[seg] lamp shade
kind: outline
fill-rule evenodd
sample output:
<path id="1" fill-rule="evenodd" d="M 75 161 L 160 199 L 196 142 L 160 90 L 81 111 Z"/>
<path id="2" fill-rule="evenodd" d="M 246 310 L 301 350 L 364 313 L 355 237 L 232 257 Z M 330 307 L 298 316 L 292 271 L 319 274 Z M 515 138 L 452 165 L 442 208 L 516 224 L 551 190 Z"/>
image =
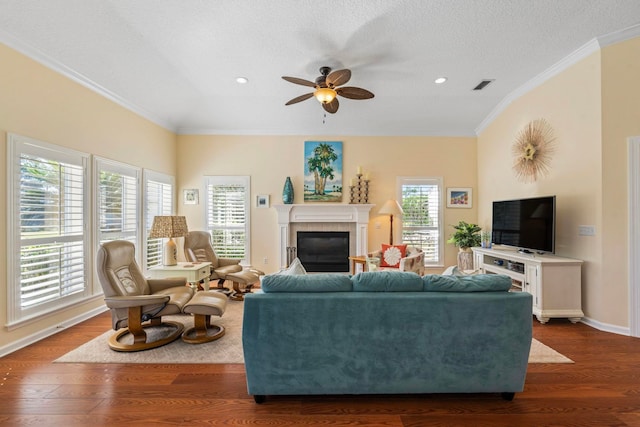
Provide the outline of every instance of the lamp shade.
<path id="1" fill-rule="evenodd" d="M 395 200 L 391 199 L 387 201 L 386 201 L 384 205 L 382 207 L 378 212 L 380 214 L 395 215 L 399 215 L 403 214 L 403 212 L 402 208 L 398 202 Z"/>
<path id="2" fill-rule="evenodd" d="M 149 238 L 167 238 L 180 237 L 184 236 L 188 233 L 188 229 L 185 216 L 155 216 L 153 222 L 150 232 Z"/>

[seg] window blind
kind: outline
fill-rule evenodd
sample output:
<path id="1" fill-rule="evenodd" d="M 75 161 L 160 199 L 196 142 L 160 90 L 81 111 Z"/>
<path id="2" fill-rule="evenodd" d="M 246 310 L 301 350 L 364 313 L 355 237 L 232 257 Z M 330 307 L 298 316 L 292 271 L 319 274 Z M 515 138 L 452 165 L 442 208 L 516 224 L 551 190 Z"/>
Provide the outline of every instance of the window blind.
<path id="1" fill-rule="evenodd" d="M 99 176 L 97 201 L 98 229 L 98 242 L 101 244 L 108 241 L 117 240 L 128 240 L 137 245 L 139 217 L 138 194 L 138 169 L 121 165 L 117 166 L 98 160 L 98 176 Z"/>
<path id="2" fill-rule="evenodd" d="M 10 293 L 19 306 L 10 311 L 10 320 L 16 320 L 30 313 L 38 312 L 67 297 L 85 293 L 87 286 L 87 266 L 85 261 L 87 245 L 85 233 L 86 209 L 86 158 L 80 155 L 63 154 L 54 150 L 37 147 L 29 139 L 29 143 L 16 142 L 16 153 L 18 157 L 19 175 L 17 202 L 13 207 L 17 221 L 18 254 L 10 256 L 18 265 L 13 264 L 12 270 L 17 278 L 16 291 Z M 24 139 L 11 135 L 11 141 Z"/>
<path id="3" fill-rule="evenodd" d="M 152 225 L 154 216 L 169 215 L 173 215 L 173 199 L 174 187 L 172 181 L 172 177 L 166 176 L 165 180 L 161 180 L 162 176 L 159 174 L 153 174 L 153 177 L 146 177 L 145 194 L 145 236 L 148 236 Z M 146 238 L 146 265 L 147 269 L 154 266 L 162 264 L 163 239 L 159 238 Z"/>
<path id="4" fill-rule="evenodd" d="M 230 179 L 223 177 L 210 177 L 206 188 L 207 194 L 207 229 L 212 233 L 212 242 L 214 250 L 219 257 L 241 259 L 248 260 L 248 231 L 249 227 L 248 212 L 248 205 L 249 191 L 248 178 L 234 182 L 234 178 L 243 178 L 241 177 L 229 177 Z"/>
<path id="5" fill-rule="evenodd" d="M 425 264 L 440 264 L 442 247 L 441 234 L 441 185 L 437 180 L 421 179 L 414 179 L 402 181 L 400 190 L 401 194 L 401 203 L 404 213 L 402 217 L 402 239 L 404 243 L 420 248 L 425 252 Z"/>

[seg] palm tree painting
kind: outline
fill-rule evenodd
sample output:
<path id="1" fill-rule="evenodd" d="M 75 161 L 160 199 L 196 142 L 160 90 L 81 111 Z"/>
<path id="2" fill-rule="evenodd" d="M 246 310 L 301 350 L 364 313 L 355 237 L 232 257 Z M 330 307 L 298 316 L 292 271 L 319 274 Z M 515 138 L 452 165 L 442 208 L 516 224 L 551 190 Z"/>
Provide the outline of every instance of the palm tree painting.
<path id="1" fill-rule="evenodd" d="M 315 202 L 340 202 L 342 199 L 342 142 L 338 141 L 305 141 L 305 147 L 304 151 L 305 159 L 304 190 L 304 201 Z"/>

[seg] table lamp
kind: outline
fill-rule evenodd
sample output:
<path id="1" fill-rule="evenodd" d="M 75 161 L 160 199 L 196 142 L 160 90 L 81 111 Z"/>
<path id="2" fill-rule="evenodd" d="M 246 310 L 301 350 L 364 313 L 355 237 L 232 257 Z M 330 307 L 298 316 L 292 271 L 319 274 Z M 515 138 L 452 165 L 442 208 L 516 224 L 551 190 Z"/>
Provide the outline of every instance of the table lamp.
<path id="1" fill-rule="evenodd" d="M 382 214 L 388 214 L 390 217 L 390 245 L 393 245 L 393 215 L 400 215 L 404 213 L 399 203 L 395 200 L 388 200 L 377 213 Z"/>
<path id="2" fill-rule="evenodd" d="M 163 252 L 163 265 L 168 266 L 177 265 L 177 249 L 176 244 L 173 239 L 175 237 L 183 237 L 188 233 L 188 229 L 185 216 L 154 216 L 153 224 L 150 231 L 149 238 L 170 238 L 165 244 Z"/>

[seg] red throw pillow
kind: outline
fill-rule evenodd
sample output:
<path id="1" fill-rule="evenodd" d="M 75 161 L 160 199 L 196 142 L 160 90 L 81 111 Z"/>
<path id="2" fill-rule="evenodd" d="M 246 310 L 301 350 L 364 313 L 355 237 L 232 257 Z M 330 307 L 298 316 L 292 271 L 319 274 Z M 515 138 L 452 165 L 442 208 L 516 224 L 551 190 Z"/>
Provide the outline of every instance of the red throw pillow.
<path id="1" fill-rule="evenodd" d="M 406 250 L 407 246 L 406 244 L 400 245 L 392 245 L 382 244 L 381 267 L 391 267 L 398 268 L 400 263 L 401 258 L 406 257 Z"/>

